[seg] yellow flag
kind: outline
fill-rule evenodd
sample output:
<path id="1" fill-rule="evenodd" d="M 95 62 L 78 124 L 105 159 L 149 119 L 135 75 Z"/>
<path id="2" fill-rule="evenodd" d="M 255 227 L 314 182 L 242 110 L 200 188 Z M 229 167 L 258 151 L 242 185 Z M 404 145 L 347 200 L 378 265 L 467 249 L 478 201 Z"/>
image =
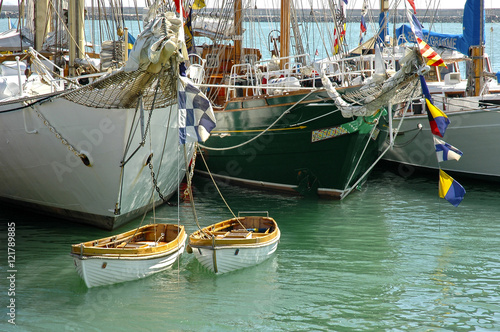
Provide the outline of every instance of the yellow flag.
<path id="1" fill-rule="evenodd" d="M 195 0 L 192 6 L 192 8 L 197 10 L 200 9 L 204 8 L 206 5 L 204 0 Z"/>

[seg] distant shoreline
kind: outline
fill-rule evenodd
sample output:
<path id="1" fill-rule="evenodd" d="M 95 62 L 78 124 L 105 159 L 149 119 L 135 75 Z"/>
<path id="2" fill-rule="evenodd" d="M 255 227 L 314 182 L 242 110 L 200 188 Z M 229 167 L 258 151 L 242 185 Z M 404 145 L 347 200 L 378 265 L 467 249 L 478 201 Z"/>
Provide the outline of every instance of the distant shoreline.
<path id="1" fill-rule="evenodd" d="M 442 23 L 461 23 L 463 19 L 463 9 L 440 9 L 434 17 L 430 17 L 417 13 L 417 17 L 423 22 L 428 22 L 430 21 Z M 280 14 L 279 10 L 261 9 L 250 9 L 246 20 L 261 21 L 279 21 Z M 317 11 L 315 16 L 311 15 L 311 10 L 303 10 L 297 15 L 301 21 L 314 21 L 314 19 L 322 21 L 326 21 L 324 14 Z M 0 18 L 18 18 L 18 6 L 4 5 L 0 14 Z M 500 22 L 500 8 L 486 10 L 485 22 L 489 23 L 495 23 Z M 359 22 L 361 18 L 361 10 L 357 9 L 347 10 L 347 22 Z M 137 15 L 134 7 L 124 7 L 125 20 L 137 20 Z M 405 21 L 406 17 L 404 9 L 399 9 L 396 16 L 399 22 Z M 372 11 L 372 22 L 378 22 L 378 17 L 379 11 Z M 147 11 L 143 10 L 138 13 L 139 17 Z M 206 9 L 208 12 L 215 13 L 215 10 Z M 430 14 L 422 9 L 421 13 L 426 14 Z M 394 16 L 395 15 L 391 15 L 391 22 Z"/>

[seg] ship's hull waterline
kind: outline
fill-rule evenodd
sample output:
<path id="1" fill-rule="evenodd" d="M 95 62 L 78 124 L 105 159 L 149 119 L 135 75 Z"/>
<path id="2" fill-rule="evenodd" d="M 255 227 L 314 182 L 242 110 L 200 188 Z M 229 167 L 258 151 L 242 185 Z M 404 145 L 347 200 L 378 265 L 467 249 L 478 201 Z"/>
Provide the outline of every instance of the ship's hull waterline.
<path id="1" fill-rule="evenodd" d="M 321 196 L 342 199 L 353 190 L 353 186 L 358 180 L 362 180 L 364 174 L 377 159 L 379 148 L 383 141 L 382 135 L 378 135 L 379 130 L 375 127 L 379 114 L 371 117 L 344 118 L 324 90 L 311 94 L 301 102 L 291 107 L 307 94 L 299 92 L 291 93 L 285 96 L 230 102 L 224 111 L 216 112 L 217 126 L 205 144 L 209 148 L 203 152 L 209 170 L 215 177 L 244 185 L 277 191 L 306 195 L 312 193 Z M 265 130 L 288 109 L 288 113 L 270 129 Z M 207 170 L 199 160 L 196 165 L 206 175 Z M 236 149 L 214 150 L 210 148 L 220 149 L 240 145 Z M 259 138 L 251 140 L 260 134 Z"/>
<path id="2" fill-rule="evenodd" d="M 116 228 L 151 208 L 154 199 L 158 205 L 162 201 L 154 191 L 152 174 L 148 163 L 152 162 L 156 182 L 164 198 L 169 199 L 177 189 L 179 182 L 185 174 L 184 152 L 178 144 L 177 113 L 177 104 L 152 110 L 126 109 L 110 109 L 86 107 L 62 98 L 53 98 L 49 101 L 34 103 L 34 99 L 0 103 L 0 199 L 57 217 L 110 229 Z M 193 145 L 188 145 L 188 156 L 192 151 Z M 147 139 L 141 144 L 144 135 Z M 34 105 L 26 107 L 29 102 Z"/>

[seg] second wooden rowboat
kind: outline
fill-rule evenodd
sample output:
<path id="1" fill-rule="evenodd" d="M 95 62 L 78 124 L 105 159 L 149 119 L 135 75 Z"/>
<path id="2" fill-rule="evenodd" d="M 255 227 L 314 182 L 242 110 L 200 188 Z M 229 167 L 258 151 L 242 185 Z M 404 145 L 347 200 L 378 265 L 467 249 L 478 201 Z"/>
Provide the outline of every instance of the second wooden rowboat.
<path id="1" fill-rule="evenodd" d="M 218 274 L 225 273 L 258 264 L 270 257 L 276 251 L 280 238 L 280 231 L 275 220 L 268 216 L 240 216 L 208 226 L 191 234 L 189 238 L 188 253 L 193 253 L 198 261 L 206 268 Z"/>

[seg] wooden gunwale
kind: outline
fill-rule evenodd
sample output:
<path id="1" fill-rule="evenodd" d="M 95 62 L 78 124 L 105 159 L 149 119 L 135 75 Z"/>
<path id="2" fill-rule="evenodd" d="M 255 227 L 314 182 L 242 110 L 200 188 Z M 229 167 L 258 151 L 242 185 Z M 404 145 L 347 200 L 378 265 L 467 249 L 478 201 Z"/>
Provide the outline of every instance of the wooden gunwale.
<path id="1" fill-rule="evenodd" d="M 101 256 L 108 258 L 117 257 L 139 257 L 144 258 L 148 256 L 156 256 L 173 252 L 183 245 L 186 237 L 184 226 L 180 226 L 169 224 L 156 224 L 157 231 L 161 226 L 163 230 L 171 228 L 174 229 L 178 227 L 178 233 L 174 240 L 167 242 L 159 241 L 155 247 L 145 246 L 154 241 L 145 240 L 131 241 L 128 243 L 142 245 L 142 247 L 129 248 L 125 247 L 119 247 L 107 248 L 102 245 L 108 244 L 115 245 L 121 243 L 125 243 L 131 239 L 135 235 L 136 238 L 149 232 L 154 231 L 155 225 L 148 225 L 123 233 L 96 240 L 81 243 L 72 245 L 71 255 L 86 258 Z M 168 233 L 164 235 L 168 238 Z"/>
<path id="2" fill-rule="evenodd" d="M 216 236 L 228 232 L 227 230 L 233 227 L 241 228 L 237 218 L 226 220 L 206 227 L 191 234 L 189 238 L 189 245 L 194 248 L 199 247 L 213 247 L 214 245 L 217 247 L 243 246 L 256 247 L 267 245 L 275 241 L 279 237 L 280 233 L 277 224 L 273 218 L 265 217 L 259 217 L 259 225 L 265 226 L 269 226 L 268 229 L 273 229 L 267 233 L 263 232 L 251 232 L 251 238 L 224 238 L 226 237 L 219 238 Z M 248 217 L 240 217 L 239 220 L 246 228 L 255 228 L 246 223 Z M 203 234 L 215 235 L 215 240 L 206 237 Z"/>

